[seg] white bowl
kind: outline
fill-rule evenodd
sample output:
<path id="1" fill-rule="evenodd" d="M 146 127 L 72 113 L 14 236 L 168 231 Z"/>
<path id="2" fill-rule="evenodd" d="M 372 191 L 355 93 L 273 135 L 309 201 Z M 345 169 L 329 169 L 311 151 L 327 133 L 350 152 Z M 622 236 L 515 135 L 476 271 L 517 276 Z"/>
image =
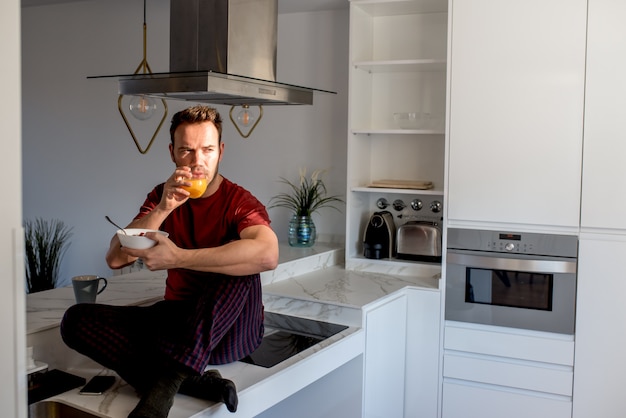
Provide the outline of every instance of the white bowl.
<path id="1" fill-rule="evenodd" d="M 142 235 L 148 232 L 155 232 L 167 237 L 170 235 L 166 232 L 157 230 L 150 229 L 128 228 L 123 230 L 126 231 L 126 235 L 122 230 L 117 230 L 117 235 L 123 247 L 135 249 L 147 249 L 153 247 L 157 242 L 153 240 Z"/>

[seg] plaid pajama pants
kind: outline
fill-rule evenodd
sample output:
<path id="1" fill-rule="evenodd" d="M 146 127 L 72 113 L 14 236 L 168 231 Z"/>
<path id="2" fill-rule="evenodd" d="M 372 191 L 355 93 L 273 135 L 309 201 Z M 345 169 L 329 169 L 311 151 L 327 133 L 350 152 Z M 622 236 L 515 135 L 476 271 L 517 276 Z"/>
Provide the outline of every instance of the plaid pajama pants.
<path id="1" fill-rule="evenodd" d="M 260 276 L 256 275 L 238 277 L 219 275 L 208 278 L 195 301 L 184 301 L 164 300 L 147 307 L 131 306 L 114 306 L 98 304 L 77 304 L 67 309 L 61 324 L 61 335 L 68 346 L 110 369 L 114 370 L 129 383 L 136 387 L 158 369 L 155 365 L 170 363 L 184 366 L 187 370 L 201 374 L 209 364 L 223 364 L 236 361 L 250 354 L 260 345 L 263 335 L 263 311 Z"/>

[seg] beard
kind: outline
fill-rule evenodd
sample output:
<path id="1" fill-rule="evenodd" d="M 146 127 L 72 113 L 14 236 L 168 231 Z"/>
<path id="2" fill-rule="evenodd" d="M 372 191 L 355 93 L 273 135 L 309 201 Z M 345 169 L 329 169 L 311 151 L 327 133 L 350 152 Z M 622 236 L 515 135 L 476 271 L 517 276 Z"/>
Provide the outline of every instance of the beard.
<path id="1" fill-rule="evenodd" d="M 219 177 L 219 162 L 215 165 L 215 169 L 212 175 L 209 169 L 205 169 L 205 173 L 207 180 L 207 182 L 209 186 L 213 185 L 218 181 Z"/>

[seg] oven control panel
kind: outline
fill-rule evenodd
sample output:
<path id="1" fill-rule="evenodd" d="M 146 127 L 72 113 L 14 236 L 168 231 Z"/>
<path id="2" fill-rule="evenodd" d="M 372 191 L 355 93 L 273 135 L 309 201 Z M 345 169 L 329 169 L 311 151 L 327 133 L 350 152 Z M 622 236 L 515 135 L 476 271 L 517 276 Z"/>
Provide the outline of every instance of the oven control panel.
<path id="1" fill-rule="evenodd" d="M 447 245 L 448 249 L 518 254 L 541 255 L 563 257 L 577 257 L 578 247 L 578 240 L 576 236 L 537 233 L 479 230 L 452 228 L 448 228 L 448 234 Z"/>
<path id="2" fill-rule="evenodd" d="M 485 248 L 489 251 L 519 253 L 526 253 L 533 254 L 535 250 L 534 249 L 533 241 L 527 242 L 527 240 L 522 240 L 522 234 L 499 233 L 497 239 L 488 241 Z"/>

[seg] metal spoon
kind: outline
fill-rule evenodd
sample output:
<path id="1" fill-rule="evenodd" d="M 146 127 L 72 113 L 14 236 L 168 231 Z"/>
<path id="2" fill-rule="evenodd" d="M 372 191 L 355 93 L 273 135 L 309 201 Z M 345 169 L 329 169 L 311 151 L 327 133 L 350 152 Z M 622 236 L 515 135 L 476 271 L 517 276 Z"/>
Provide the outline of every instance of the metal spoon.
<path id="1" fill-rule="evenodd" d="M 115 226 L 119 229 L 126 235 L 127 235 L 127 233 L 124 228 L 121 227 L 114 222 L 106 215 L 105 214 L 105 219 L 110 223 Z"/>

